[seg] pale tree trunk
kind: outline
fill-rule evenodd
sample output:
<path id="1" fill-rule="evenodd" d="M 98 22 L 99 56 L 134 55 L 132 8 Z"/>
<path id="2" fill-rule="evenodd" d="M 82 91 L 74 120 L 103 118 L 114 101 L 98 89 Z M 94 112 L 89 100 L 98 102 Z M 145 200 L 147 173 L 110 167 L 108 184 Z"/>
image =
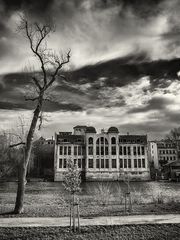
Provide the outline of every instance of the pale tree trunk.
<path id="1" fill-rule="evenodd" d="M 27 136 L 24 155 L 24 158 L 21 163 L 20 166 L 18 177 L 18 184 L 16 200 L 15 206 L 14 213 L 18 214 L 23 213 L 23 208 L 25 191 L 26 179 L 27 169 L 30 158 L 31 151 L 32 147 L 32 143 L 34 134 L 39 116 L 39 115 L 41 111 L 43 100 L 43 96 L 40 96 L 37 107 L 36 108 L 34 112 L 34 113 L 29 131 Z"/>

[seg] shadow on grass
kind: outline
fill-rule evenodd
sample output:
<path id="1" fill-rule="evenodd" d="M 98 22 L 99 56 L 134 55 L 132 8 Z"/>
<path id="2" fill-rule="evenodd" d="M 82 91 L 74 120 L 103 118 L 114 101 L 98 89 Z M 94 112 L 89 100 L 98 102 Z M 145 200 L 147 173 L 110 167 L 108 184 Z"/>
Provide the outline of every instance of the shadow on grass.
<path id="1" fill-rule="evenodd" d="M 13 211 L 8 211 L 6 212 L 0 213 L 0 216 L 11 215 L 19 215 Z"/>

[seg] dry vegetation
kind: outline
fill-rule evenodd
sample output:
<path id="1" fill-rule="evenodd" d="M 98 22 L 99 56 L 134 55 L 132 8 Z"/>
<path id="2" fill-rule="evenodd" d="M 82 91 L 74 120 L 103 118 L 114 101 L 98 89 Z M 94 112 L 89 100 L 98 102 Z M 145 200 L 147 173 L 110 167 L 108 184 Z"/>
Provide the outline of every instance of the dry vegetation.
<path id="1" fill-rule="evenodd" d="M 32 183 L 27 186 L 27 191 L 25 199 L 25 212 L 21 215 L 17 215 L 20 217 L 37 217 L 35 216 L 43 217 L 50 216 L 52 217 L 69 216 L 69 195 L 63 191 L 63 187 L 57 183 L 47 183 L 43 182 L 41 183 Z M 121 186 L 121 184 L 117 184 L 113 192 L 111 183 L 100 183 L 94 185 L 93 188 L 88 186 L 85 191 L 81 192 L 79 196 L 80 202 L 80 216 L 83 217 L 115 215 L 124 215 L 124 190 Z M 133 210 L 131 214 L 147 214 L 180 213 L 180 208 L 179 194 L 178 190 L 172 191 L 169 188 L 169 192 L 154 188 L 155 189 L 148 193 L 142 190 L 132 189 L 131 193 Z M 8 216 L 13 217 L 15 215 L 1 215 L 3 213 L 12 211 L 13 209 L 15 198 L 15 193 L 12 187 L 12 183 L 5 189 L 0 189 L 0 217 Z M 176 188 L 179 189 L 179 183 L 174 183 Z"/>
<path id="2" fill-rule="evenodd" d="M 85 240 L 99 239 L 108 240 L 112 239 L 127 240 L 145 240 L 143 239 L 150 240 L 180 240 L 180 224 L 159 224 L 161 225 L 155 224 L 157 225 L 136 225 L 114 226 L 104 226 L 82 227 L 80 233 L 74 233 L 70 231 L 66 226 L 65 228 L 59 227 L 50 227 L 42 228 L 44 227 L 28 228 L 0 228 L 0 240 L 16 240 L 14 239 L 22 240 L 41 240 L 39 239 L 48 240 L 59 240 L 59 239 L 63 240 L 67 239 L 69 240 L 73 239 L 74 240 L 78 239 Z"/>

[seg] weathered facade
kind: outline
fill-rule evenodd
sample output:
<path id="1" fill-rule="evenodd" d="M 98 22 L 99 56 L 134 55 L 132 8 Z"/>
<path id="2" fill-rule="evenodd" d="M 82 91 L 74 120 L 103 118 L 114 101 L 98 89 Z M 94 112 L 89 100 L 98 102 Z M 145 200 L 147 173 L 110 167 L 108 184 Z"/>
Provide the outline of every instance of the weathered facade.
<path id="1" fill-rule="evenodd" d="M 178 159 L 178 154 L 177 147 L 176 143 L 170 140 L 162 140 L 160 141 L 151 141 L 148 146 L 149 148 L 149 157 L 150 161 L 154 164 L 154 168 L 160 170 L 166 164 L 173 161 L 177 161 Z"/>
<path id="2" fill-rule="evenodd" d="M 55 174 L 54 179 L 56 181 L 62 181 L 64 172 L 66 171 L 66 163 L 68 158 L 72 158 L 77 163 L 82 175 L 82 178 L 87 181 L 106 180 L 123 180 L 128 173 L 129 178 L 133 180 L 149 180 L 149 167 L 147 153 L 147 136 L 143 135 L 120 135 L 117 128 L 113 127 L 109 128 L 107 132 L 103 131 L 97 134 L 94 127 L 76 126 L 74 129 L 74 135 L 70 132 L 61 132 L 55 135 L 55 145 L 54 170 Z"/>

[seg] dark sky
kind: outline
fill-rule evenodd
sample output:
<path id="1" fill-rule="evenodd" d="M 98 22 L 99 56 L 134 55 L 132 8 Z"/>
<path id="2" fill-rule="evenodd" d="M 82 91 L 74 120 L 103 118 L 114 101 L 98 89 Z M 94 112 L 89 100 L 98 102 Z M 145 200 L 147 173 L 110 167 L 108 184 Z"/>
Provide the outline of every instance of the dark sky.
<path id="1" fill-rule="evenodd" d="M 30 119 L 30 112 L 34 106 L 24 101 L 24 97 L 31 85 L 30 81 L 23 72 L 25 66 L 36 63 L 30 50 L 26 39 L 16 30 L 19 22 L 19 13 L 26 12 L 34 20 L 42 22 L 50 19 L 56 24 L 56 32 L 48 39 L 49 47 L 56 51 L 65 51 L 70 48 L 72 53 L 71 62 L 65 71 L 67 82 L 58 80 L 52 91 L 55 101 L 47 104 L 44 110 L 48 120 L 44 125 L 42 132 L 45 136 L 53 135 L 54 131 L 67 130 L 77 124 L 85 124 L 94 125 L 97 129 L 104 128 L 114 125 L 119 127 L 121 133 L 147 133 L 151 138 L 162 137 L 172 128 L 179 126 L 180 114 L 180 85 L 179 81 L 180 69 L 180 35 L 180 5 L 178 0 L 58 0 L 4 0 L 0 0 L 0 121 L 2 128 L 9 128 L 13 126 L 15 118 L 21 114 Z"/>

